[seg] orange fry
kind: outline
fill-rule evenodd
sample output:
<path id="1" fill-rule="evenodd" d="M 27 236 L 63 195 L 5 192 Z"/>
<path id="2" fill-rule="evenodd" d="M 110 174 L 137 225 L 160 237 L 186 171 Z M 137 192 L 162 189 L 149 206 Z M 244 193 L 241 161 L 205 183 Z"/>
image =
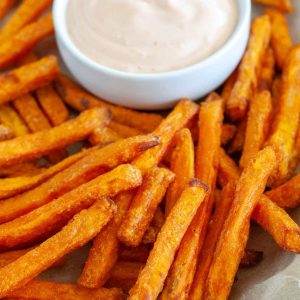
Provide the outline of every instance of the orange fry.
<path id="1" fill-rule="evenodd" d="M 97 235 L 113 216 L 114 206 L 111 201 L 105 198 L 98 198 L 99 200 L 87 210 L 83 210 L 73 217 L 73 218 L 63 229 L 35 248 L 8 265 L 0 269 L 0 297 L 6 296 L 11 292 L 22 287 L 39 274 L 46 269 L 56 261 L 60 259 L 70 252 L 80 247 Z"/>
<path id="2" fill-rule="evenodd" d="M 249 268 L 257 266 L 262 260 L 263 258 L 263 252 L 261 251 L 257 251 L 250 249 L 246 249 L 240 263 L 240 268 Z"/>
<path id="3" fill-rule="evenodd" d="M 231 209 L 223 227 L 222 232 L 217 244 L 207 280 L 207 286 L 205 290 L 205 299 L 227 299 L 246 245 L 248 237 L 251 214 L 263 193 L 269 176 L 276 166 L 276 156 L 274 150 L 270 147 L 266 147 L 258 153 L 255 159 L 246 167 L 238 180 L 233 202 Z M 219 274 L 222 274 L 222 284 L 220 284 Z"/>
<path id="4" fill-rule="evenodd" d="M 58 63 L 56 57 L 51 55 L 41 59 L 38 61 L 21 67 L 0 75 L 0 104 L 13 100 L 25 94 L 34 90 L 39 87 L 47 84 L 57 76 L 59 72 L 59 68 Z"/>
<path id="5" fill-rule="evenodd" d="M 258 81 L 258 88 L 257 86 L 258 91 L 271 90 L 273 79 L 275 72 L 275 60 L 274 53 L 273 49 L 269 47 L 266 51 L 263 58 L 262 62 L 262 66 L 259 74 Z"/>
<path id="6" fill-rule="evenodd" d="M 112 119 L 117 122 L 128 126 L 133 127 L 146 132 L 149 132 L 153 130 L 159 125 L 162 120 L 161 116 L 157 114 L 143 113 L 135 111 L 108 103 L 100 99 L 99 99 L 85 91 L 65 76 L 60 75 L 56 81 L 56 86 L 59 93 L 63 99 L 68 105 L 74 109 L 81 111 L 95 106 L 106 107 L 110 109 L 112 113 Z"/>
<path id="7" fill-rule="evenodd" d="M 93 132 L 89 138 L 89 142 L 93 145 L 97 145 L 101 146 L 104 145 L 117 141 L 122 138 L 115 132 L 115 131 L 108 127 L 104 127 L 102 128 L 98 128 L 95 130 Z"/>
<path id="8" fill-rule="evenodd" d="M 250 40 L 249 39 L 248 47 L 242 60 L 238 68 L 238 75 L 230 96 L 226 103 L 228 116 L 233 120 L 240 120 L 245 117 L 247 110 L 248 103 L 252 95 L 258 84 L 258 76 L 261 68 L 260 66 L 262 62 L 263 56 L 268 46 L 271 36 L 271 26 L 269 16 L 262 16 L 255 19 L 252 24 Z"/>
<path id="9" fill-rule="evenodd" d="M 223 86 L 221 96 L 222 98 L 225 102 L 226 103 L 230 97 L 231 93 L 237 79 L 238 73 L 236 69 L 228 78 L 225 82 Z"/>
<path id="10" fill-rule="evenodd" d="M 195 272 L 199 253 L 202 247 L 208 224 L 210 219 L 213 202 L 219 159 L 219 153 L 221 141 L 221 135 L 223 116 L 223 100 L 216 94 L 211 94 L 206 101 L 201 103 L 199 114 L 199 141 L 196 156 L 196 177 L 208 186 L 209 190 L 206 196 L 203 204 L 199 209 L 190 226 L 185 234 L 174 261 L 167 280 L 162 299 L 175 299 L 178 297 L 188 297 L 189 292 Z"/>
<path id="11" fill-rule="evenodd" d="M 108 109 L 98 108 L 92 109 L 82 113 L 76 118 L 51 129 L 38 132 L 23 136 L 18 137 L 14 139 L 0 143 L 0 165 L 6 165 L 19 162 L 33 158 L 35 158 L 50 152 L 53 150 L 60 149 L 77 141 L 82 140 L 89 136 L 94 129 L 98 127 L 104 126 L 108 123 L 110 115 Z"/>
<path id="12" fill-rule="evenodd" d="M 1 43 L 0 50 L 0 68 L 5 67 L 14 62 L 28 52 L 32 48 L 40 41 L 47 36 L 53 33 L 54 29 L 52 21 L 52 14 L 50 13 L 39 20 L 35 22 L 31 23 L 23 28 L 18 32 L 10 38 L 9 38 L 3 43 Z"/>
<path id="13" fill-rule="evenodd" d="M 14 137 L 14 133 L 12 129 L 8 127 L 7 127 L 4 125 L 0 124 L 0 141 L 9 140 L 7 139 L 12 139 Z"/>
<path id="14" fill-rule="evenodd" d="M 175 204 L 168 216 L 157 238 L 151 251 L 145 266 L 140 273 L 136 283 L 129 293 L 129 300 L 150 299 L 156 299 L 163 288 L 164 282 L 168 274 L 170 268 L 175 256 L 176 252 L 180 245 L 182 239 L 198 209 L 205 197 L 207 188 L 204 184 L 194 178 L 183 192 L 180 198 Z"/>
<path id="15" fill-rule="evenodd" d="M 194 152 L 194 146 L 190 131 L 186 128 L 184 128 L 176 135 L 175 142 L 176 146 L 172 153 L 170 165 L 170 170 L 176 175 L 175 180 L 171 183 L 169 187 L 166 195 L 166 199 L 165 214 L 168 215 L 177 200 L 180 196 L 186 185 L 191 179 L 195 177 Z"/>
<path id="16" fill-rule="evenodd" d="M 16 0 L 3 0 L 1 1 L 0 2 L 0 20 L 5 16 L 14 5 L 16 2 Z"/>
<path id="17" fill-rule="evenodd" d="M 109 123 L 108 127 L 115 131 L 118 135 L 124 138 L 130 137 L 133 136 L 145 134 L 145 131 L 140 130 L 133 127 L 130 127 L 113 121 Z"/>
<path id="18" fill-rule="evenodd" d="M 146 262 L 147 259 L 149 255 L 149 250 L 147 245 L 144 245 L 142 244 L 137 247 L 130 247 L 122 246 L 120 250 L 119 256 L 120 260 L 134 262 Z"/>
<path id="19" fill-rule="evenodd" d="M 298 128 L 299 121 L 300 105 L 300 45 L 291 50 L 289 57 L 287 59 L 283 73 L 282 82 L 282 91 L 281 96 L 279 99 L 278 107 L 273 125 L 272 132 L 267 144 L 271 146 L 276 150 L 279 162 L 279 166 L 273 173 L 270 178 L 269 183 L 272 187 L 280 184 L 285 180 L 289 173 L 289 164 L 293 156 L 293 149 Z"/>
<path id="20" fill-rule="evenodd" d="M 272 114 L 272 102 L 271 95 L 269 91 L 262 91 L 254 96 L 251 101 L 249 110 L 248 114 L 246 131 L 245 138 L 242 155 L 240 161 L 240 167 L 244 168 L 256 155 L 262 148 L 266 140 L 269 133 L 270 126 Z"/>
<path id="21" fill-rule="evenodd" d="M 65 299 L 72 300 L 102 299 L 117 300 L 123 300 L 124 296 L 122 290 L 117 288 L 113 288 L 109 289 L 105 288 L 95 289 L 88 289 L 72 284 L 36 280 L 32 280 L 27 284 L 19 289 L 12 291 L 14 292 L 9 293 L 9 297 L 24 299 L 46 300 L 50 299 L 57 300 Z"/>
<path id="22" fill-rule="evenodd" d="M 237 127 L 235 125 L 229 124 L 223 124 L 222 128 L 221 143 L 224 146 L 228 144 L 234 137 L 237 131 Z"/>
<path id="23" fill-rule="evenodd" d="M 245 139 L 246 129 L 247 124 L 247 120 L 246 118 L 238 122 L 236 133 L 233 139 L 234 140 L 232 140 L 228 150 L 229 153 L 233 153 L 240 152 L 243 148 L 244 143 Z"/>
<path id="24" fill-rule="evenodd" d="M 256 3 L 260 3 L 260 4 L 272 6 L 276 8 L 277 8 L 283 12 L 291 12 L 293 11 L 293 7 L 291 1 L 292 0 L 255 0 Z"/>
<path id="25" fill-rule="evenodd" d="M 27 177 L 34 176 L 40 174 L 45 170 L 44 168 L 39 166 L 35 161 L 27 161 L 29 162 L 25 162 L 8 166 L 4 166 L 0 168 L 0 177 L 14 178 L 20 176 L 29 176 Z"/>

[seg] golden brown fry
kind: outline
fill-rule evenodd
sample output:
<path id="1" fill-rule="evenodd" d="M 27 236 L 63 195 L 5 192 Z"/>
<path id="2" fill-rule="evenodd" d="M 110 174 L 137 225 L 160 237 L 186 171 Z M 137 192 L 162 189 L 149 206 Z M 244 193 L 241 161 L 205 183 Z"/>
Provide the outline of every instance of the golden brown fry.
<path id="1" fill-rule="evenodd" d="M 199 141 L 196 156 L 196 177 L 208 186 L 209 190 L 206 196 L 203 204 L 199 209 L 184 237 L 178 251 L 169 274 L 167 280 L 162 299 L 172 299 L 188 297 L 189 291 L 195 274 L 198 256 L 203 244 L 211 214 L 219 160 L 219 153 L 221 141 L 221 135 L 223 116 L 223 100 L 216 94 L 211 94 L 206 101 L 201 103 L 199 114 Z"/>
<path id="2" fill-rule="evenodd" d="M 40 1 L 32 0 L 26 0 L 20 5 L 6 24 L 5 24 L 0 33 L 0 43 L 4 42 L 20 30 L 26 25 L 36 19 L 47 7 L 51 5 L 52 0 L 38 0 Z"/>
<path id="3" fill-rule="evenodd" d="M 245 118 L 238 123 L 236 132 L 234 137 L 232 141 L 228 150 L 229 153 L 233 153 L 240 152 L 243 148 L 245 137 L 247 123 L 247 119 Z"/>
<path id="4" fill-rule="evenodd" d="M 24 286 L 10 293 L 9 297 L 24 299 L 47 300 L 51 299 L 56 300 L 66 299 L 71 300 L 85 300 L 89 299 L 102 300 L 106 299 L 109 300 L 123 300 L 124 296 L 122 290 L 117 288 L 113 288 L 109 289 L 105 288 L 95 289 L 88 289 L 72 284 L 61 283 L 48 281 L 33 280 Z"/>
<path id="5" fill-rule="evenodd" d="M 147 259 L 149 255 L 149 250 L 147 245 L 142 244 L 137 247 L 130 247 L 122 246 L 120 250 L 119 256 L 120 260 L 126 261 L 137 262 L 146 262 Z"/>
<path id="6" fill-rule="evenodd" d="M 120 140 L 121 138 L 116 132 L 108 127 L 103 127 L 105 128 L 98 128 L 95 130 L 94 131 L 89 138 L 89 142 L 93 145 L 100 145 L 98 146 L 104 145 Z"/>
<path id="7" fill-rule="evenodd" d="M 12 129 L 4 125 L 0 124 L 0 141 L 9 140 L 7 139 L 12 139 L 14 137 L 14 133 Z"/>
<path id="8" fill-rule="evenodd" d="M 221 142 L 222 146 L 226 146 L 234 137 L 236 133 L 237 129 L 238 128 L 234 125 L 230 124 L 223 124 L 222 129 Z"/>
<path id="9" fill-rule="evenodd" d="M 130 127 L 113 121 L 109 123 L 108 127 L 113 130 L 120 136 L 124 138 L 130 137 L 133 136 L 145 134 L 145 131 L 140 130 L 133 127 Z"/>
<path id="10" fill-rule="evenodd" d="M 263 58 L 262 63 L 262 65 L 258 79 L 258 88 L 257 86 L 258 91 L 271 90 L 274 75 L 275 71 L 275 60 L 274 53 L 273 49 L 269 47 L 266 51 Z"/>
<path id="11" fill-rule="evenodd" d="M 293 11 L 293 7 L 291 1 L 292 0 L 255 0 L 256 3 L 260 3 L 260 4 L 272 6 L 277 8 L 283 12 L 291 12 Z"/>
<path id="12" fill-rule="evenodd" d="M 273 173 L 270 178 L 269 183 L 272 187 L 279 185 L 285 180 L 289 173 L 289 164 L 293 155 L 293 150 L 299 122 L 300 104 L 300 45 L 291 50 L 289 57 L 287 59 L 284 70 L 282 80 L 282 92 L 279 100 L 278 107 L 272 129 L 272 133 L 267 143 L 275 149 L 277 153 L 277 159 L 280 161 L 279 166 Z"/>
<path id="13" fill-rule="evenodd" d="M 186 231 L 197 211 L 197 210 L 203 201 L 206 194 L 207 188 L 204 184 L 195 179 L 190 182 L 188 187 L 184 190 L 179 200 L 175 204 L 167 218 L 158 236 L 151 252 L 145 266 L 140 273 L 136 283 L 129 293 L 129 300 L 140 299 L 156 299 L 163 288 L 164 282 L 167 276 L 172 263 L 174 259 L 175 254 Z"/>
<path id="14" fill-rule="evenodd" d="M 6 296 L 11 292 L 22 287 L 39 274 L 55 262 L 63 257 L 68 253 L 80 247 L 97 235 L 113 216 L 114 206 L 112 202 L 105 198 L 98 198 L 99 200 L 87 210 L 83 210 L 73 217 L 73 219 L 59 232 L 51 237 L 47 240 L 12 263 L 0 269 L 0 297 Z"/>
<path id="15" fill-rule="evenodd" d="M 272 236 L 279 246 L 286 250 L 292 251 L 300 254 L 300 229 L 298 225 L 293 221 L 284 209 L 280 208 L 267 197 L 263 195 L 253 211 L 252 218 L 257 223 Z"/>
<path id="16" fill-rule="evenodd" d="M 197 268 L 194 279 L 190 294 L 189 295 L 189 299 L 202 299 L 203 295 L 204 295 L 206 282 L 207 277 L 213 257 L 217 243 L 223 228 L 226 219 L 230 210 L 234 196 L 236 186 L 235 182 L 231 181 L 223 189 L 219 200 L 216 204 L 216 208 L 214 214 L 208 227 L 207 235 L 206 235 L 202 250 L 199 257 Z"/>
<path id="17" fill-rule="evenodd" d="M 271 26 L 269 16 L 260 16 L 253 21 L 251 30 L 251 34 L 247 49 L 238 69 L 238 75 L 230 96 L 226 104 L 228 117 L 233 120 L 240 120 L 244 118 L 247 111 L 247 107 L 253 92 L 255 91 L 258 84 L 258 77 L 261 67 L 263 56 L 269 44 L 271 36 Z"/>
<path id="18" fill-rule="evenodd" d="M 276 166 L 276 156 L 274 150 L 270 147 L 266 147 L 258 153 L 255 159 L 246 167 L 237 183 L 236 191 L 234 197 L 233 203 L 228 216 L 223 227 L 222 232 L 217 244 L 207 280 L 207 286 L 205 290 L 205 299 L 227 299 L 236 273 L 246 245 L 248 237 L 251 214 L 263 193 L 269 176 Z M 222 278 L 218 277 L 222 272 Z M 220 279 L 222 282 L 220 285 Z"/>
<path id="19" fill-rule="evenodd" d="M 0 20 L 5 16 L 14 5 L 16 2 L 16 0 L 3 0 L 1 1 L 0 2 Z"/>
<path id="20" fill-rule="evenodd" d="M 47 84 L 51 81 L 57 76 L 59 72 L 59 68 L 56 56 L 49 56 L 45 57 L 36 62 L 24 66 L 6 73 L 0 75 L 0 104 L 13 100 L 25 94 L 34 90 L 39 87 Z"/>
<path id="21" fill-rule="evenodd" d="M 108 196 L 112 197 L 121 192 L 135 188 L 141 184 L 142 178 L 138 169 L 130 165 L 121 165 L 115 169 L 98 177 L 91 181 L 78 187 L 47 204 L 34 210 L 29 213 L 10 222 L 0 225 L 0 249 L 4 250 L 27 245 L 49 236 L 51 233 L 55 232 L 63 226 L 71 219 L 73 215 L 93 204 L 99 197 Z"/>
<path id="22" fill-rule="evenodd" d="M 166 195 L 165 214 L 168 215 L 175 203 L 179 198 L 186 185 L 191 179 L 195 177 L 195 172 L 194 157 L 195 155 L 194 150 L 194 146 L 190 131 L 186 128 L 184 128 L 176 135 L 175 142 L 176 146 L 172 153 L 170 165 L 170 170 L 176 175 L 175 180 L 171 183 L 169 187 Z"/>
<path id="23" fill-rule="evenodd" d="M 263 259 L 263 252 L 261 251 L 257 251 L 250 249 L 246 249 L 240 263 L 239 267 L 242 268 L 249 268 L 257 266 Z"/>
<path id="24" fill-rule="evenodd" d="M 50 13 L 39 20 L 35 22 L 31 23 L 23 28 L 18 32 L 10 38 L 9 38 L 3 43 L 1 43 L 0 50 L 0 68 L 5 67 L 14 62 L 28 52 L 32 48 L 40 41 L 47 36 L 53 33 L 54 29 L 52 19 L 52 14 Z"/>
<path id="25" fill-rule="evenodd" d="M 237 79 L 238 74 L 237 69 L 228 77 L 228 78 L 224 84 L 222 90 L 221 96 L 222 98 L 225 102 L 226 103 L 230 97 L 231 93 Z"/>
<path id="26" fill-rule="evenodd" d="M 56 81 L 56 86 L 59 93 L 65 102 L 74 109 L 81 111 L 95 106 L 106 107 L 110 109 L 112 113 L 112 119 L 117 122 L 125 125 L 139 129 L 143 131 L 148 132 L 152 131 L 159 125 L 162 120 L 161 116 L 157 114 L 143 113 L 135 111 L 111 104 L 99 99 L 85 91 L 65 76 L 60 75 Z"/>
<path id="27" fill-rule="evenodd" d="M 244 168 L 256 155 L 262 148 L 266 140 L 269 133 L 270 126 L 272 114 L 272 102 L 271 95 L 269 91 L 262 91 L 254 96 L 251 101 L 249 110 L 248 114 L 246 130 L 245 139 L 242 155 L 240 161 L 240 167 Z"/>
<path id="28" fill-rule="evenodd" d="M 84 139 L 89 136 L 94 129 L 98 127 L 105 126 L 109 121 L 110 115 L 108 109 L 98 108 L 92 109 L 82 113 L 76 118 L 51 129 L 38 132 L 23 136 L 18 137 L 14 139 L 0 143 L 0 165 L 6 165 L 16 163 L 33 158 L 35 158 L 50 152 L 53 150 L 60 149 L 77 141 Z"/>
<path id="29" fill-rule="evenodd" d="M 143 237 L 153 218 L 155 211 L 162 200 L 170 183 L 174 180 L 174 174 L 170 170 L 163 168 L 157 168 L 157 167 L 145 174 L 142 188 L 139 189 L 132 202 L 129 209 L 123 219 L 118 232 L 118 238 L 125 244 L 131 246 L 138 246 L 141 242 Z"/>
<path id="30" fill-rule="evenodd" d="M 135 137 L 120 141 L 97 150 L 93 151 L 78 161 L 61 171 L 39 186 L 22 194 L 7 199 L 0 202 L 0 223 L 6 222 L 24 214 L 32 210 L 45 204 L 71 190 L 89 181 L 122 163 L 125 163 L 131 160 L 142 152 L 158 144 L 158 140 L 156 136 L 149 135 L 145 136 Z"/>

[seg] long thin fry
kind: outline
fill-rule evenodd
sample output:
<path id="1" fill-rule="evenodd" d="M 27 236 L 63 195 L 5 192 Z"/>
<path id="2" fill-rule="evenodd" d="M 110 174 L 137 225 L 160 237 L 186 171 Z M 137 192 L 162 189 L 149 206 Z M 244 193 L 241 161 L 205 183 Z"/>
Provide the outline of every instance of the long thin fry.
<path id="1" fill-rule="evenodd" d="M 158 236 L 151 252 L 145 266 L 140 273 L 136 283 L 129 293 L 129 300 L 138 299 L 156 299 L 161 291 L 169 270 L 174 259 L 175 254 L 186 231 L 203 200 L 206 194 L 207 187 L 197 180 L 192 180 L 187 188 L 185 189 L 180 198 L 176 203 L 168 216 Z"/>
<path id="2" fill-rule="evenodd" d="M 266 51 L 263 58 L 262 65 L 258 79 L 258 88 L 257 86 L 258 91 L 271 90 L 273 79 L 275 72 L 275 60 L 274 53 L 273 49 L 269 47 Z"/>
<path id="3" fill-rule="evenodd" d="M 70 252 L 85 244 L 101 231 L 101 230 L 113 216 L 114 206 L 111 201 L 105 198 L 101 199 L 100 199 L 91 207 L 78 213 L 62 230 L 38 246 L 10 264 L 0 269 L 0 297 L 6 296 L 11 292 L 23 286 L 55 262 Z"/>
<path id="4" fill-rule="evenodd" d="M 60 149 L 77 141 L 84 139 L 89 136 L 94 129 L 98 127 L 103 127 L 108 123 L 110 115 L 108 109 L 98 108 L 92 109 L 82 113 L 76 118 L 51 129 L 33 133 L 29 135 L 21 136 L 11 140 L 2 142 L 0 144 L 0 165 L 6 165 L 19 162 L 33 158 L 35 158 L 50 152 L 53 150 Z"/>
<path id="5" fill-rule="evenodd" d="M 291 1 L 292 0 L 255 0 L 256 3 L 259 3 L 265 5 L 269 5 L 274 7 L 277 8 L 283 12 L 291 12 L 293 11 L 293 7 Z"/>
<path id="6" fill-rule="evenodd" d="M 65 76 L 62 75 L 57 78 L 56 83 L 56 87 L 64 101 L 70 106 L 74 109 L 81 111 L 96 106 L 105 107 L 109 108 L 112 112 L 112 119 L 117 122 L 125 125 L 139 129 L 143 131 L 148 132 L 152 131 L 159 125 L 162 120 L 161 116 L 157 114 L 144 113 L 138 112 L 118 106 L 113 105 L 106 102 L 93 96 L 84 90 L 69 79 Z"/>
<path id="7" fill-rule="evenodd" d="M 229 153 L 233 153 L 240 152 L 243 148 L 244 143 L 245 139 L 246 129 L 247 124 L 247 120 L 246 118 L 238 122 L 237 129 L 235 135 L 230 144 L 228 151 Z"/>
<path id="8" fill-rule="evenodd" d="M 16 0 L 2 0 L 0 3 L 0 20 L 5 16 L 14 5 L 16 2 Z"/>
<path id="9" fill-rule="evenodd" d="M 253 21 L 252 25 L 250 38 L 246 52 L 238 69 L 238 76 L 233 88 L 230 96 L 226 104 L 229 117 L 233 120 L 242 120 L 246 114 L 248 103 L 258 83 L 258 77 L 263 56 L 268 46 L 271 36 L 271 26 L 269 16 L 260 16 Z"/>

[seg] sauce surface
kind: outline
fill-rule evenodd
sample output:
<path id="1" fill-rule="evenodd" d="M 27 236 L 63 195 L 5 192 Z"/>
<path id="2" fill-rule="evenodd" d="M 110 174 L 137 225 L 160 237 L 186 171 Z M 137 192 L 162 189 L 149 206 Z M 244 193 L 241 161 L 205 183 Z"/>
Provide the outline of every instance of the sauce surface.
<path id="1" fill-rule="evenodd" d="M 102 65 L 118 70 L 136 73 L 155 73 L 169 71 L 183 68 L 201 61 L 209 56 L 221 47 L 228 39 L 233 32 L 237 22 L 238 15 L 237 0 L 69 0 L 67 12 L 67 24 L 70 37 L 79 50 L 96 62 Z"/>

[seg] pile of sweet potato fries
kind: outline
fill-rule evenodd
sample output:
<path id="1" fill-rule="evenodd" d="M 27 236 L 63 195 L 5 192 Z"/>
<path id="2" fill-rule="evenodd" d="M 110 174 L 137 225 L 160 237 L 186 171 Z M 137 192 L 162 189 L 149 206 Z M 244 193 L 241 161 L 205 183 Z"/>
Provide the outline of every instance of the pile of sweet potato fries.
<path id="1" fill-rule="evenodd" d="M 34 52 L 36 45 L 43 39 L 54 33 L 51 13 L 44 13 L 52 4 L 52 0 L 0 0 L 0 19 L 16 6 L 0 32 L 0 68 L 7 68 L 0 77 L 0 298 L 13 299 L 145 299 L 228 299 L 238 268 L 254 267 L 262 260 L 263 252 L 246 248 L 251 221 L 256 222 L 285 250 L 300 253 L 300 229 L 286 211 L 300 205 L 300 175 L 296 175 L 295 170 L 300 160 L 300 46 L 293 46 L 284 13 L 292 9 L 289 1 L 259 0 L 255 2 L 276 6 L 266 10 L 265 14 L 253 20 L 248 47 L 240 64 L 218 93 L 212 93 L 199 105 L 183 98 L 165 118 L 157 114 L 139 112 L 112 105 L 90 94 L 61 72 L 56 56 L 37 57 Z M 77 283 L 61 283 L 34 279 L 47 268 L 64 265 L 64 256 L 91 241 L 92 245 Z M 69 155 L 67 147 L 81 140 L 80 152 Z M 70 110 L 81 112 L 74 118 L 70 118 Z"/>

